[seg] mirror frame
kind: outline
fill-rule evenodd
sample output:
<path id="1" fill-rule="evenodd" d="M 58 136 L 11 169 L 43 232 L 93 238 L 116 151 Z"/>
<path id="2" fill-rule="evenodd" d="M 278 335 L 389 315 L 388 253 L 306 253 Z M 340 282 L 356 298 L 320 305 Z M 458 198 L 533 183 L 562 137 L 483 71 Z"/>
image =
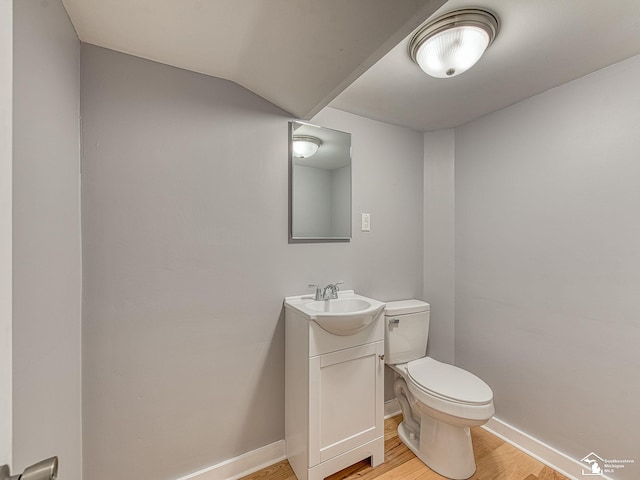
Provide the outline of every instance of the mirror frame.
<path id="1" fill-rule="evenodd" d="M 293 148 L 294 124 L 299 124 L 348 135 L 350 139 L 352 134 L 312 124 L 307 122 L 296 120 L 291 120 L 288 126 L 288 209 L 288 241 L 290 244 L 295 243 L 346 243 L 351 241 L 353 230 L 353 201 L 352 197 L 353 193 L 353 187 L 352 170 L 350 173 L 349 186 L 350 190 L 349 195 L 349 214 L 350 218 L 349 229 L 349 236 L 345 237 L 297 237 L 293 235 L 293 171 L 294 159 Z M 349 141 L 349 164 L 352 169 L 352 154 L 351 141 Z"/>

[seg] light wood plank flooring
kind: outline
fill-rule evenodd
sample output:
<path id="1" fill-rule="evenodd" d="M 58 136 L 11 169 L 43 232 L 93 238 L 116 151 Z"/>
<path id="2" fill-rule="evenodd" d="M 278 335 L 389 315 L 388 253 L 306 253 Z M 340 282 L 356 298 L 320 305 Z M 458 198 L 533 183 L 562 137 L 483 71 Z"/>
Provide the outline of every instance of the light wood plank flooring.
<path id="1" fill-rule="evenodd" d="M 500 439 L 480 427 L 474 427 L 472 433 L 477 470 L 471 478 L 475 480 L 568 480 L 567 478 Z M 385 420 L 385 463 L 372 469 L 368 461 L 362 461 L 327 478 L 329 480 L 440 480 L 445 479 L 424 465 L 399 439 L 397 433 L 397 426 L 402 420 L 402 416 L 398 415 Z M 288 462 L 284 460 L 245 477 L 240 480 L 297 480 Z"/>

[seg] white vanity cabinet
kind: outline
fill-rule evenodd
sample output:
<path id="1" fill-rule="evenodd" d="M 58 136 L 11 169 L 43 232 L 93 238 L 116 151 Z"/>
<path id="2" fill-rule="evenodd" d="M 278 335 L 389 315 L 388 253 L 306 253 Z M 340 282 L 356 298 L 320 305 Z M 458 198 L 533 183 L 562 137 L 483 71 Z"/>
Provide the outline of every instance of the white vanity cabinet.
<path id="1" fill-rule="evenodd" d="M 320 480 L 357 462 L 370 457 L 372 465 L 376 466 L 384 461 L 384 389 L 383 385 L 384 379 L 384 317 L 382 311 L 374 321 L 363 330 L 351 335 L 335 335 L 323 329 L 317 323 L 285 305 L 285 434 L 288 460 L 299 480 Z"/>

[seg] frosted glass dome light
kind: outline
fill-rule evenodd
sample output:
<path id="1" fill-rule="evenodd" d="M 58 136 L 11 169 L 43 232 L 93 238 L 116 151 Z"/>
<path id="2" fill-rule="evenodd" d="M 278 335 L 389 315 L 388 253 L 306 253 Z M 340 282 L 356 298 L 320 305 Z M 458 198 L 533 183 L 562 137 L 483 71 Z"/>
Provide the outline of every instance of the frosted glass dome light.
<path id="1" fill-rule="evenodd" d="M 436 78 L 446 78 L 456 76 L 472 67 L 481 57 L 486 49 L 494 40 L 498 31 L 498 21 L 495 15 L 485 10 L 471 9 L 464 9 L 447 13 L 422 27 L 412 38 L 409 44 L 409 53 L 413 61 L 417 63 L 424 72 Z"/>
<path id="2" fill-rule="evenodd" d="M 295 157 L 302 158 L 306 158 L 314 155 L 322 144 L 322 141 L 318 138 L 310 136 L 293 136 L 293 153 Z"/>

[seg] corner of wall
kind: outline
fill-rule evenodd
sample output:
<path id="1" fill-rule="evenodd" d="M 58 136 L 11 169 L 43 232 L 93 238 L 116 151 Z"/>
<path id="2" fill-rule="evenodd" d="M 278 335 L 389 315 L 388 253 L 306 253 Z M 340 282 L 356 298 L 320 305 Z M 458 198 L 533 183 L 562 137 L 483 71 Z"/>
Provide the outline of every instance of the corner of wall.
<path id="1" fill-rule="evenodd" d="M 431 321 L 429 337 L 428 355 L 448 363 L 454 363 L 455 357 L 454 332 L 455 310 L 455 246 L 454 159 L 454 129 L 447 129 L 424 133 L 424 211 L 423 290 L 424 300 L 431 304 Z"/>

